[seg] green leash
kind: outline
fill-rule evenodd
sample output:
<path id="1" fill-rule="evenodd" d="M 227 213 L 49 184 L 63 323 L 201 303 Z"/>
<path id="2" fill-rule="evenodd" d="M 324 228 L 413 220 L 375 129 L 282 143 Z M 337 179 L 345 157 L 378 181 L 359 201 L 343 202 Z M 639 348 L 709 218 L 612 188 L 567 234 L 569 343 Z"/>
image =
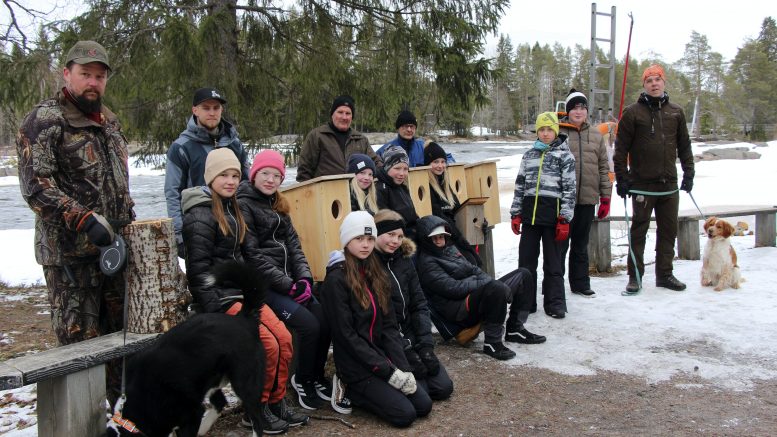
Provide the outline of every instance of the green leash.
<path id="1" fill-rule="evenodd" d="M 624 196 L 624 215 L 627 228 L 627 235 L 629 247 L 629 251 L 633 264 L 638 286 L 638 290 L 634 292 L 627 291 L 625 290 L 620 293 L 624 296 L 634 296 L 639 294 L 642 289 L 642 281 L 637 267 L 636 258 L 632 249 L 630 229 L 627 208 L 627 198 Z M 628 194 L 655 196 L 664 196 L 671 195 L 679 191 L 679 188 L 674 190 L 662 192 L 654 192 L 639 190 L 629 190 Z M 701 216 L 702 220 L 707 220 L 704 214 L 700 209 L 691 192 L 688 192 L 694 205 Z"/>

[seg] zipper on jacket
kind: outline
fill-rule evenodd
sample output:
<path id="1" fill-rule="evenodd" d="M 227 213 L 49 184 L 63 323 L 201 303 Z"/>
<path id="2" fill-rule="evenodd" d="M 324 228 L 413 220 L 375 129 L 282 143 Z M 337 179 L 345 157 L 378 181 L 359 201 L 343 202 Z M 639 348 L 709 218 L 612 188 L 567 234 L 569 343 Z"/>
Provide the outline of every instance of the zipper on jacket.
<path id="1" fill-rule="evenodd" d="M 284 253 L 284 264 L 283 268 L 285 276 L 289 276 L 287 269 L 288 255 L 287 250 L 284 244 L 280 242 L 276 239 L 276 233 L 280 226 L 281 218 L 279 214 L 272 207 L 272 203 L 271 199 L 268 199 L 268 202 L 270 202 L 270 208 L 275 214 L 278 219 L 278 221 L 272 234 L 273 241 L 274 241 L 283 249 Z"/>
<path id="2" fill-rule="evenodd" d="M 401 286 L 392 269 L 391 268 L 391 260 L 388 260 L 387 267 L 398 287 L 400 296 L 402 299 L 403 307 L 402 312 L 403 320 L 406 319 L 406 302 L 402 290 Z M 400 332 L 404 339 L 404 334 L 402 334 L 401 323 L 398 323 Z"/>
<path id="3" fill-rule="evenodd" d="M 235 225 L 235 232 L 234 234 L 235 244 L 233 245 L 232 256 L 235 261 L 237 261 L 236 257 L 235 256 L 235 252 L 237 249 L 239 244 L 238 229 L 238 223 L 236 219 L 232 213 L 230 209 L 230 204 L 231 203 L 227 202 L 227 208 L 226 208 L 228 216 L 234 221 Z"/>
<path id="4" fill-rule="evenodd" d="M 535 189 L 535 196 L 533 210 L 531 219 L 531 223 L 533 226 L 536 216 L 536 211 L 538 203 L 539 191 L 540 182 L 541 178 L 543 164 L 546 151 L 542 151 L 541 158 L 539 166 L 537 181 Z"/>

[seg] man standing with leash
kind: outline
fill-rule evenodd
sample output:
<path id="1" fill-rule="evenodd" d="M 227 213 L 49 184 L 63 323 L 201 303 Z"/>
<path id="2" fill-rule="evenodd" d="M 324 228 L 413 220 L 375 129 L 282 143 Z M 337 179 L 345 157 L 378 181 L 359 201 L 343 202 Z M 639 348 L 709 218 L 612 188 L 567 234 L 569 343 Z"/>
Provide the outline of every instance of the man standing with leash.
<path id="1" fill-rule="evenodd" d="M 655 211 L 657 227 L 656 234 L 656 286 L 681 291 L 687 287 L 673 275 L 674 246 L 678 230 L 679 191 L 677 187 L 678 179 L 676 161 L 679 156 L 683 174 L 680 189 L 690 193 L 693 186 L 694 165 L 691 143 L 687 128 L 685 114 L 680 106 L 670 102 L 665 90 L 665 74 L 661 65 L 653 64 L 642 73 L 644 90 L 636 102 L 625 109 L 618 126 L 614 160 L 617 194 L 622 197 L 632 196 L 633 221 L 630 228 L 632 257 L 628 259 L 629 280 L 625 293 L 634 294 L 639 292 L 644 271 L 644 260 L 643 255 L 652 212 Z"/>

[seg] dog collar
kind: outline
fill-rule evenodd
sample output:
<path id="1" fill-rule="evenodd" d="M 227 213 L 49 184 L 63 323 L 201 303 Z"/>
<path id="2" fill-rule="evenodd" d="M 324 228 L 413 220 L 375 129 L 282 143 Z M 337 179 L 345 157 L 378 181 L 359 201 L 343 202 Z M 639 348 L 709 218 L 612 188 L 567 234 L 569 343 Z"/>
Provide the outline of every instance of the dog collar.
<path id="1" fill-rule="evenodd" d="M 139 434 L 144 435 L 132 421 L 128 419 L 122 417 L 121 412 L 117 412 L 112 416 L 111 420 L 124 429 L 129 432 L 133 434 Z"/>

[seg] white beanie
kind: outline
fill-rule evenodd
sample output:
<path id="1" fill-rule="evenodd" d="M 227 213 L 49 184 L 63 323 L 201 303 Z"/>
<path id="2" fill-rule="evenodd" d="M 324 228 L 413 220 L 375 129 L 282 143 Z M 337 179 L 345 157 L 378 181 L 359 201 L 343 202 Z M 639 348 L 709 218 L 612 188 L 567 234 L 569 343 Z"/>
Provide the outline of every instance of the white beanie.
<path id="1" fill-rule="evenodd" d="M 340 239 L 342 247 L 345 247 L 352 239 L 363 235 L 367 235 L 377 237 L 377 232 L 375 223 L 372 215 L 365 211 L 361 210 L 352 212 L 347 215 L 340 227 Z"/>

